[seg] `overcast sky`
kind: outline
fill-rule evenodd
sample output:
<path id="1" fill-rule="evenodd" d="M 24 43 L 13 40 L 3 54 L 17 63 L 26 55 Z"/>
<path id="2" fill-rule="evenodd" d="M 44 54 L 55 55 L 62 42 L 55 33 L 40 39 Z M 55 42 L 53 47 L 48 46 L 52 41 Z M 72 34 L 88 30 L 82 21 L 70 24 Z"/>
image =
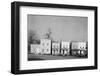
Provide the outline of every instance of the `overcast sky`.
<path id="1" fill-rule="evenodd" d="M 28 26 L 26 27 L 28 27 L 28 31 L 29 31 L 31 30 L 36 32 L 39 38 L 44 38 L 45 33 L 47 32 L 49 28 L 51 28 L 52 34 L 53 39 L 55 40 L 59 40 L 74 41 L 87 41 L 88 37 L 88 25 L 87 21 L 88 23 L 88 19 L 87 17 L 67 16 L 53 16 L 37 15 L 28 15 L 27 18 L 28 22 Z"/>

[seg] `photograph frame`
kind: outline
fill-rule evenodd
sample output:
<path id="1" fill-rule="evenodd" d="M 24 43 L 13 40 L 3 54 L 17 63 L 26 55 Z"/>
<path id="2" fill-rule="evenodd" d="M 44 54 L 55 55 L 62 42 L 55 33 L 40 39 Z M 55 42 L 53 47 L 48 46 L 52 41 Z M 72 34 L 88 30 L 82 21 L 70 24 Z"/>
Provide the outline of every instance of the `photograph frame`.
<path id="1" fill-rule="evenodd" d="M 97 36 L 97 27 L 98 29 L 97 24 L 97 7 L 95 6 L 89 6 L 73 5 L 57 4 L 41 3 L 24 2 L 15 2 L 17 1 L 11 3 L 11 73 L 16 74 L 21 74 L 34 73 L 38 73 L 53 72 L 67 71 L 80 70 L 84 70 L 97 69 L 97 47 L 98 49 L 97 41 L 98 43 Z M 72 67 L 56 68 L 40 69 L 30 69 L 32 70 L 28 69 L 26 70 L 22 70 L 18 69 L 20 68 L 20 8 L 21 6 L 32 7 L 38 7 L 49 8 L 53 8 L 68 9 L 78 9 L 89 10 L 93 10 L 94 12 L 94 51 L 95 49 L 94 56 L 94 66 L 86 66 L 76 67 Z"/>

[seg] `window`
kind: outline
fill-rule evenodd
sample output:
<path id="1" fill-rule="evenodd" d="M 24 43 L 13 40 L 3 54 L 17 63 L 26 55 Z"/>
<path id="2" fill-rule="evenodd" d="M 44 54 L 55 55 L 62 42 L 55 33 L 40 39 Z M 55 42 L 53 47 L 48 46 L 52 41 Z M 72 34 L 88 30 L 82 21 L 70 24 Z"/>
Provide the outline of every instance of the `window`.
<path id="1" fill-rule="evenodd" d="M 44 52 L 44 49 L 42 49 L 42 52 Z"/>
<path id="2" fill-rule="evenodd" d="M 49 49 L 46 50 L 49 51 Z"/>
<path id="3" fill-rule="evenodd" d="M 44 43 L 41 44 L 44 46 Z"/>
<path id="4" fill-rule="evenodd" d="M 49 43 L 46 44 L 49 45 Z"/>

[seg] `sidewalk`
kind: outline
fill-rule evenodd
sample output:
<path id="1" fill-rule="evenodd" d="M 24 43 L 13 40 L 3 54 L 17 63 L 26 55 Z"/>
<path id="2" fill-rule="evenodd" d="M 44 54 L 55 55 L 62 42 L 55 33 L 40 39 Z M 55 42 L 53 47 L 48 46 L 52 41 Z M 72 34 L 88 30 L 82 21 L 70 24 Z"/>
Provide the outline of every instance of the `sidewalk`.
<path id="1" fill-rule="evenodd" d="M 28 59 L 29 61 L 34 60 L 51 60 L 64 59 L 77 59 L 81 58 L 82 59 L 81 57 L 71 56 L 59 56 L 47 55 L 40 55 L 28 54 Z"/>

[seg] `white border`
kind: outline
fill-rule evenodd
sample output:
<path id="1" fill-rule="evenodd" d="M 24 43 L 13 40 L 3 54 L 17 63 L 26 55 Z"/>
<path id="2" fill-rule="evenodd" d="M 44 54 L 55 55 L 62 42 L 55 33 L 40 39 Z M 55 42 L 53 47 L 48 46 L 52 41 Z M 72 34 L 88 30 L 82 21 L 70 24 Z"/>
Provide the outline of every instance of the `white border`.
<path id="1" fill-rule="evenodd" d="M 38 69 L 54 68 L 69 67 L 73 67 L 88 66 L 94 66 L 94 11 L 90 10 L 92 11 L 88 10 L 82 10 L 68 9 L 64 9 L 50 8 L 34 7 L 27 7 L 23 6 L 25 7 L 20 7 L 20 70 Z M 88 17 L 88 58 L 84 59 L 76 59 L 60 60 L 54 60 L 38 61 L 28 61 L 27 58 L 28 55 L 27 54 L 28 50 L 27 52 L 27 14 L 31 14 L 44 15 L 56 15 L 60 16 L 58 15 L 63 16 L 81 16 Z"/>

